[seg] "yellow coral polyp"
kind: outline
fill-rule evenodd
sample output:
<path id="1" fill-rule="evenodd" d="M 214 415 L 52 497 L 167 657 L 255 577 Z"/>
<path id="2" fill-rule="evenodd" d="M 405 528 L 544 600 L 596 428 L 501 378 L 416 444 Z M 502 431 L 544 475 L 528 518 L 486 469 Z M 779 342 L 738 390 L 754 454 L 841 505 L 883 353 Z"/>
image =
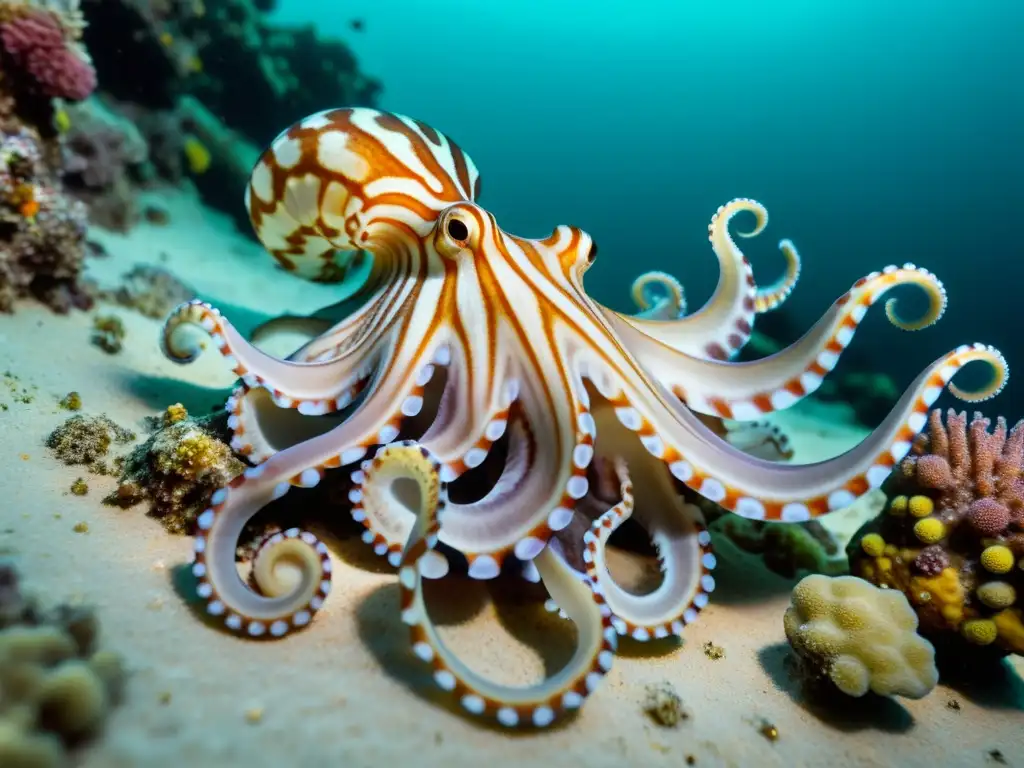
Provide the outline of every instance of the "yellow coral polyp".
<path id="1" fill-rule="evenodd" d="M 908 592 L 911 599 L 918 605 L 932 603 L 950 628 L 956 629 L 963 619 L 966 593 L 956 569 L 948 567 L 935 577 L 915 576 L 911 580 Z"/>
<path id="2" fill-rule="evenodd" d="M 1016 608 L 1002 610 L 991 618 L 996 625 L 999 639 L 1008 649 L 1017 654 L 1024 654 L 1024 623 L 1021 610 Z"/>
<path id="3" fill-rule="evenodd" d="M 992 643 L 997 639 L 998 633 L 998 629 L 996 623 L 990 619 L 972 619 L 965 622 L 960 630 L 967 641 L 977 645 L 988 645 Z"/>
<path id="4" fill-rule="evenodd" d="M 984 549 L 980 558 L 982 566 L 988 571 L 995 574 L 1004 574 L 1009 572 L 1013 568 L 1014 562 L 1014 557 L 1012 551 L 1007 547 L 1003 545 L 992 545 Z"/>
<path id="5" fill-rule="evenodd" d="M 918 521 L 914 526 L 913 531 L 916 537 L 925 544 L 934 544 L 942 540 L 946 534 L 946 528 L 942 521 L 936 518 L 926 518 Z"/>
<path id="6" fill-rule="evenodd" d="M 890 503 L 889 512 L 894 515 L 903 515 L 907 512 L 908 502 L 908 497 L 904 495 L 900 495 L 893 498 Z"/>
<path id="7" fill-rule="evenodd" d="M 868 533 L 861 540 L 861 547 L 866 554 L 872 557 L 879 557 L 885 552 L 885 542 L 882 536 L 876 533 Z"/>
<path id="8" fill-rule="evenodd" d="M 995 581 L 983 584 L 977 588 L 977 595 L 981 602 L 990 608 L 997 610 L 1007 608 L 1013 605 L 1016 600 L 1016 592 L 1013 586 L 1005 582 Z"/>
<path id="9" fill-rule="evenodd" d="M 915 495 L 908 500 L 907 508 L 911 516 L 918 518 L 925 518 L 932 514 L 934 510 L 934 503 L 931 498 L 921 495 Z"/>

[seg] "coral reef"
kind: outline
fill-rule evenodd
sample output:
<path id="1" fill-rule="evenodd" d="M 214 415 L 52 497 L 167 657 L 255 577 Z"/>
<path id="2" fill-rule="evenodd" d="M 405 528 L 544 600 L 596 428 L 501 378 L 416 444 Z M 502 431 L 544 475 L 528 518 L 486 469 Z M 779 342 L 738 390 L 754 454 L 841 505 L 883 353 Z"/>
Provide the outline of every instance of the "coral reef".
<path id="1" fill-rule="evenodd" d="M 858 697 L 870 691 L 880 695 L 920 698 L 928 694 L 938 682 L 938 672 L 934 664 L 935 651 L 931 644 L 917 634 L 918 621 L 905 596 L 896 591 L 881 589 L 861 579 L 850 576 L 830 577 L 812 574 L 800 581 L 793 591 L 790 606 L 783 617 L 787 639 L 801 661 L 804 672 L 816 680 L 829 680 L 843 694 Z"/>
<path id="2" fill-rule="evenodd" d="M 49 611 L 42 611 L 31 598 L 22 593 L 17 572 L 11 564 L 0 562 L 0 766 L 45 768 L 66 765 L 66 748 L 96 735 L 103 725 L 110 710 L 121 698 L 125 672 L 120 657 L 110 652 L 96 649 L 99 627 L 95 615 L 88 609 L 63 605 Z"/>
<path id="3" fill-rule="evenodd" d="M 966 413 L 947 412 L 944 424 L 941 411 L 934 410 L 929 414 L 928 427 L 884 487 L 889 500 L 883 513 L 858 531 L 848 550 L 852 571 L 873 583 L 904 592 L 919 615 L 922 632 L 943 646 L 980 658 L 1008 653 L 1024 653 L 1024 456 L 1024 421 L 1010 429 L 1002 417 L 994 424 L 977 412 L 969 422 Z"/>
<path id="4" fill-rule="evenodd" d="M 90 417 L 75 414 L 51 432 L 46 441 L 46 445 L 51 449 L 58 460 L 69 465 L 86 465 L 94 474 L 110 474 L 111 468 L 106 459 L 114 445 L 124 445 L 137 439 L 135 433 L 116 424 L 107 416 Z"/>
<path id="5" fill-rule="evenodd" d="M 90 306 L 91 300 L 78 281 L 83 262 L 87 215 L 83 205 L 66 197 L 61 181 L 62 156 L 52 97 L 75 100 L 86 97 L 95 84 L 95 76 L 78 41 L 83 26 L 75 3 L 9 2 L 0 7 L 0 207 L 0 311 L 12 312 L 16 299 L 33 295 L 59 312 Z"/>
<path id="6" fill-rule="evenodd" d="M 208 506 L 210 497 L 216 489 L 224 486 L 244 469 L 245 465 L 233 455 L 228 445 L 227 414 L 222 412 L 203 418 L 191 418 L 179 403 L 168 408 L 163 417 L 162 427 L 126 457 L 118 489 L 104 501 L 115 506 L 129 507 L 146 500 L 150 502 L 150 513 L 160 519 L 170 532 L 189 533 L 193 531 L 196 516 Z"/>
<path id="7" fill-rule="evenodd" d="M 345 43 L 320 37 L 312 25 L 296 28 L 274 26 L 251 0 L 224 0 L 214 3 L 173 0 L 157 3 L 146 0 L 83 0 L 83 10 L 89 23 L 84 32 L 107 100 L 136 124 L 149 146 L 150 161 L 161 178 L 174 181 L 190 175 L 207 203 L 234 216 L 244 232 L 249 233 L 249 221 L 239 218 L 238 198 L 261 147 L 274 138 L 282 122 L 320 110 L 324 103 L 373 105 L 381 85 L 362 74 Z M 245 88 L 237 87 L 239 73 L 246 73 Z"/>
<path id="8" fill-rule="evenodd" d="M 148 145 L 136 126 L 129 119 L 115 112 L 100 99 L 91 99 L 87 102 L 67 108 L 68 125 L 64 143 L 65 182 L 69 191 L 88 206 L 90 222 L 114 231 L 127 231 L 138 220 L 135 183 L 148 176 Z"/>

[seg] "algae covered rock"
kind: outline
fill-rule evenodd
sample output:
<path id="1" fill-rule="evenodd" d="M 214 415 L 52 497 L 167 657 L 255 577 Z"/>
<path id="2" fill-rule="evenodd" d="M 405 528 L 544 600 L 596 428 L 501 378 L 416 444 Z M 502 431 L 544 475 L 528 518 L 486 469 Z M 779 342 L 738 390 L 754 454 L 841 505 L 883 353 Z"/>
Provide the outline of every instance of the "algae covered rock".
<path id="1" fill-rule="evenodd" d="M 161 520 L 171 532 L 190 533 L 197 515 L 207 507 L 213 491 L 225 486 L 244 469 L 245 465 L 232 452 L 228 444 L 227 413 L 218 413 L 207 417 L 191 418 L 180 404 L 174 404 L 165 411 L 161 425 L 149 439 L 132 451 L 126 459 L 118 488 L 106 501 L 117 506 L 128 507 L 147 500 L 151 503 L 150 512 Z"/>
<path id="2" fill-rule="evenodd" d="M 879 695 L 921 698 L 928 694 L 938 682 L 934 647 L 917 633 L 918 620 L 906 597 L 898 591 L 881 589 L 861 579 L 850 576 L 830 577 L 812 574 L 799 582 L 792 593 L 791 605 L 783 617 L 787 639 L 803 664 L 803 668 L 812 678 L 829 680 L 840 691 L 848 696 L 860 697 L 871 691 Z"/>

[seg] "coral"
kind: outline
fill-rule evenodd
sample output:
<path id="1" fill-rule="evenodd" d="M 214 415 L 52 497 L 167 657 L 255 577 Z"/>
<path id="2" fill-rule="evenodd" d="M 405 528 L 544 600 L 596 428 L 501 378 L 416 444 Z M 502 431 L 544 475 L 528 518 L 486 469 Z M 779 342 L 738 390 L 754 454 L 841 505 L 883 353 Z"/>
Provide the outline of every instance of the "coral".
<path id="1" fill-rule="evenodd" d="M 87 205 L 91 222 L 113 231 L 127 231 L 140 217 L 136 205 L 136 183 L 145 179 L 149 174 L 147 143 L 136 126 L 101 100 L 95 98 L 67 109 L 68 128 L 63 141 L 65 182 L 68 191 Z"/>
<path id="2" fill-rule="evenodd" d="M 57 459 L 68 465 L 85 465 L 98 474 L 107 474 L 109 469 L 104 461 L 113 445 L 130 443 L 136 439 L 135 433 L 119 426 L 106 416 L 90 417 L 77 415 L 69 417 L 66 421 L 51 432 L 46 441 L 46 445 L 53 451 Z"/>
<path id="3" fill-rule="evenodd" d="M 97 83 L 96 73 L 85 51 L 76 43 L 82 32 L 80 16 L 67 7 L 63 13 L 53 8 L 36 7 L 26 2 L 14 2 L 5 7 L 0 17 L 0 47 L 9 63 L 4 67 L 22 73 L 39 92 L 48 97 L 82 101 L 93 92 Z"/>
<path id="4" fill-rule="evenodd" d="M 321 110 L 325 102 L 372 106 L 381 86 L 360 72 L 355 59 L 344 42 L 321 37 L 312 25 L 299 28 L 280 27 L 264 16 L 250 0 L 222 0 L 216 3 L 198 3 L 193 0 L 83 0 L 83 8 L 90 23 L 84 32 L 106 96 L 116 101 L 120 111 L 135 122 L 149 144 L 151 161 L 163 177 L 173 181 L 189 174 L 207 203 L 233 216 L 246 234 L 251 230 L 247 218 L 238 217 L 238 189 L 243 188 L 261 148 L 277 135 L 282 120 L 296 119 Z M 238 88 L 239 73 L 245 73 L 245 88 Z"/>
<path id="5" fill-rule="evenodd" d="M 1024 421 L 1010 429 L 1002 417 L 993 422 L 977 413 L 969 422 L 965 413 L 948 412 L 945 416 L 936 409 L 929 414 L 928 428 L 883 487 L 889 500 L 884 512 L 860 530 L 848 549 L 852 572 L 880 586 L 903 590 L 919 615 L 922 634 L 963 657 L 982 659 L 1005 653 L 1024 654 L 1024 634 L 1020 630 L 1021 593 L 1024 588 L 1024 570 L 1017 566 L 1024 561 Z"/>
<path id="6" fill-rule="evenodd" d="M 161 519 L 167 529 L 177 533 L 192 533 L 196 516 L 209 505 L 209 499 L 215 490 L 226 485 L 244 469 L 245 465 L 234 456 L 224 438 L 226 434 L 226 413 L 200 419 L 188 417 L 181 405 L 177 404 L 168 409 L 164 417 L 164 425 L 126 458 L 118 489 L 104 501 L 127 508 L 145 500 L 150 500 L 150 513 Z"/>
<path id="7" fill-rule="evenodd" d="M 47 144 L 37 131 L 12 118 L 0 123 L 0 311 L 12 311 L 17 298 L 32 295 L 47 303 L 56 311 L 67 312 L 71 307 L 88 308 L 92 301 L 79 282 L 83 262 L 87 215 L 81 203 L 68 199 L 62 192 L 59 179 L 59 164 L 53 157 L 56 146 Z"/>
<path id="8" fill-rule="evenodd" d="M 121 699 L 125 673 L 120 657 L 108 651 L 95 650 L 99 627 L 95 615 L 88 609 L 64 606 L 45 612 L 21 592 L 17 571 L 9 563 L 0 563 L 0 730 L 0 765 L 45 767 L 66 765 L 65 744 L 77 743 L 94 736 L 100 731 L 111 709 Z"/>
<path id="9" fill-rule="evenodd" d="M 853 576 L 830 577 L 811 574 L 796 585 L 784 618 L 786 636 L 806 672 L 815 679 L 828 679 L 845 695 L 860 697 L 870 690 L 879 695 L 920 698 L 928 694 L 938 682 L 934 646 L 917 634 L 918 619 L 904 595 L 894 590 L 884 590 Z"/>

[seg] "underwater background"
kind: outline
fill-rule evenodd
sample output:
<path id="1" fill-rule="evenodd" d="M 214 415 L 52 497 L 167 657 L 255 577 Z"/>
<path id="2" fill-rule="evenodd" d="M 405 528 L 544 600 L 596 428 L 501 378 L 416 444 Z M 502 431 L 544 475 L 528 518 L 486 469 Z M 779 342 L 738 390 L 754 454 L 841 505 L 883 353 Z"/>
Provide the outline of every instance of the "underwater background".
<path id="1" fill-rule="evenodd" d="M 596 238 L 602 255 L 587 277 L 588 291 L 618 309 L 629 307 L 628 287 L 640 266 L 668 271 L 683 280 L 693 310 L 712 292 L 718 269 L 706 240 L 706 224 L 718 206 L 735 197 L 752 197 L 767 206 L 771 219 L 765 234 L 743 246 L 760 281 L 771 280 L 783 267 L 774 245 L 782 237 L 792 238 L 804 260 L 797 292 L 780 312 L 757 320 L 786 343 L 798 337 L 858 277 L 886 264 L 912 262 L 935 272 L 950 293 L 947 313 L 937 326 L 911 335 L 888 327 L 882 311 L 871 312 L 844 361 L 885 369 L 903 388 L 922 366 L 956 343 L 983 341 L 1002 350 L 1011 364 L 1024 353 L 1015 288 L 1024 284 L 1024 256 L 1018 224 L 1024 205 L 1024 7 L 1009 0 L 922 0 L 838 2 L 803 0 L 704 2 L 581 0 L 496 2 L 396 0 L 326 7 L 317 0 L 281 0 L 271 18 L 310 23 L 349 42 L 365 71 L 384 82 L 378 105 L 425 120 L 459 141 L 482 170 L 482 200 L 509 232 L 540 237 L 562 222 L 581 226 Z M 1012 375 L 1000 407 L 1018 413 L 1024 388 Z M 912 317 L 918 296 L 908 289 L 905 307 Z M 352 18 L 365 22 L 358 34 L 351 29 Z"/>
<path id="2" fill-rule="evenodd" d="M 0 0 L 0 442 L 0 768 L 224 768 L 416 765 L 507 767 L 575 762 L 601 767 L 1023 765 L 1024 660 L 1024 383 L 1018 381 L 1024 160 L 1024 7 L 1010 0 L 700 2 L 577 0 Z M 585 292 L 631 318 L 593 315 L 555 264 L 589 261 L 588 242 L 475 241 L 456 204 L 443 213 L 407 157 L 408 144 L 454 169 L 444 202 L 461 201 L 474 180 L 432 128 L 452 137 L 482 172 L 481 205 L 507 234 L 542 239 L 563 223 L 583 228 L 600 247 Z M 371 264 L 365 253 L 315 249 L 342 207 L 351 248 L 372 220 L 379 255 L 396 258 L 355 308 Z M 938 325 L 907 333 L 886 321 L 880 294 L 911 322 L 943 298 L 949 303 Z M 691 321 L 722 275 L 739 277 L 703 324 Z M 350 196 L 343 206 L 305 193 L 342 178 Z M 365 181 L 365 164 L 388 169 L 384 203 Z M 759 238 L 729 240 L 747 230 L 762 203 L 771 219 Z M 483 315 L 521 330 L 487 341 Z M 579 321 L 543 339 L 549 311 Z M 649 295 L 633 288 L 651 269 L 665 272 Z M 754 366 L 715 364 L 738 346 L 739 363 L 784 353 Z M 466 407 L 466 389 L 485 392 L 489 408 Z M 408 125 L 362 106 L 422 120 L 409 139 Z M 686 313 L 667 286 L 677 277 L 686 292 Z M 432 292 L 454 284 L 458 310 Z M 388 351 L 410 365 L 380 364 Z"/>

